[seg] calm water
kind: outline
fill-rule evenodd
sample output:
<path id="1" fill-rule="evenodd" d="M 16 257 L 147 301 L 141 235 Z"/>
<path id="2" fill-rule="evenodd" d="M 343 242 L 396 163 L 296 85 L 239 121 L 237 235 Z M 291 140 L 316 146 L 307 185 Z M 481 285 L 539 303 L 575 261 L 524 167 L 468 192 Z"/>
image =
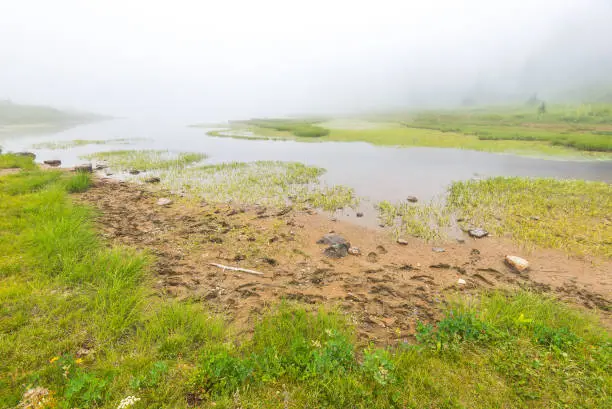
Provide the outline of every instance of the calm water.
<path id="1" fill-rule="evenodd" d="M 612 161 L 600 162 L 589 162 L 546 160 L 454 149 L 424 148 L 402 148 L 380 147 L 361 142 L 343 143 L 305 143 L 290 141 L 257 141 L 206 136 L 206 130 L 186 127 L 183 123 L 172 123 L 130 120 L 121 119 L 80 126 L 67 130 L 43 135 L 4 137 L 0 142 L 6 151 L 28 150 L 37 153 L 37 160 L 62 159 L 64 167 L 83 162 L 78 156 L 98 150 L 125 149 L 167 149 L 173 151 L 185 151 L 204 152 L 210 156 L 208 162 L 271 160 L 296 161 L 328 169 L 323 179 L 327 184 L 341 184 L 353 187 L 357 194 L 374 202 L 382 200 L 399 201 L 412 194 L 424 201 L 444 192 L 452 181 L 495 176 L 522 176 L 572 178 L 612 182 Z M 110 139 L 115 138 L 147 138 L 132 145 L 91 145 L 63 150 L 50 150 L 32 149 L 32 143 L 68 141 L 76 139 Z"/>

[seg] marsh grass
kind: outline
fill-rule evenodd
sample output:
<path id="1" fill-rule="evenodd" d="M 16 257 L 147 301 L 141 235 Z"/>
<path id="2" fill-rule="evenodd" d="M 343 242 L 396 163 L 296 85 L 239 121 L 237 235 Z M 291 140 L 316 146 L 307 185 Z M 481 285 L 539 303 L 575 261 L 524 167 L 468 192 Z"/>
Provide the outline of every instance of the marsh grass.
<path id="1" fill-rule="evenodd" d="M 199 153 L 183 152 L 177 153 L 161 150 L 116 150 L 118 151 L 96 152 L 82 157 L 91 160 L 105 161 L 114 169 L 125 171 L 133 169 L 144 171 L 153 169 L 157 170 L 168 169 L 181 169 L 201 161 L 207 157 L 205 154 Z"/>
<path id="2" fill-rule="evenodd" d="M 324 173 L 324 169 L 293 162 L 267 161 L 235 162 L 193 167 L 180 170 L 172 170 L 158 173 L 162 181 L 161 186 L 176 191 L 183 191 L 217 202 L 232 202 L 244 204 L 264 204 L 278 207 L 291 203 L 303 203 L 329 211 L 333 211 L 346 206 L 355 206 L 358 201 L 352 189 L 341 186 L 328 187 L 319 182 L 320 176 Z"/>
<path id="3" fill-rule="evenodd" d="M 67 141 L 47 142 L 40 143 L 32 145 L 32 149 L 64 150 L 82 146 L 93 145 L 118 144 L 131 144 L 131 143 L 144 141 L 147 139 L 139 138 L 115 138 L 117 139 L 97 140 L 85 140 L 79 139 Z"/>
<path id="4" fill-rule="evenodd" d="M 380 222 L 391 227 L 396 235 L 408 234 L 431 241 L 447 239 L 455 226 L 465 231 L 473 227 L 481 227 L 498 236 L 508 235 L 517 242 L 530 247 L 538 246 L 562 250 L 572 254 L 612 257 L 612 188 L 608 183 L 544 178 L 495 177 L 490 179 L 455 182 L 450 186 L 448 196 L 443 200 L 435 200 L 422 204 L 380 202 L 377 206 Z"/>
<path id="5" fill-rule="evenodd" d="M 510 233 L 514 239 L 520 242 L 545 247 L 562 249 L 575 254 L 598 255 L 612 258 L 612 186 L 603 182 L 591 182 L 576 180 L 563 180 L 535 178 L 503 178 L 499 177 L 485 180 L 458 182 L 453 183 L 449 191 L 448 204 L 450 209 L 465 218 L 467 223 L 483 226 L 499 235 Z"/>
<path id="6" fill-rule="evenodd" d="M 0 407 L 16 408 L 26 391 L 39 387 L 49 391 L 47 405 L 60 408 L 115 408 L 129 395 L 140 399 L 134 407 L 183 408 L 189 406 L 224 408 L 281 408 L 294 407 L 361 408 L 418 407 L 463 408 L 520 407 L 541 408 L 560 407 L 601 408 L 610 406 L 611 338 L 596 318 L 538 294 L 529 293 L 458 296 L 450 300 L 446 316 L 437 324 L 418 323 L 415 344 L 401 342 L 387 348 L 361 347 L 349 318 L 339 310 L 317 309 L 287 302 L 272 306 L 254 321 L 252 336 L 235 336 L 232 327 L 204 310 L 201 302 L 180 301 L 159 296 L 153 288 L 156 274 L 150 274 L 151 256 L 102 242 L 93 225 L 94 214 L 89 208 L 73 204 L 67 192 L 69 174 L 57 171 L 25 171 L 0 177 L 0 348 Z"/>
<path id="7" fill-rule="evenodd" d="M 31 157 L 12 154 L 0 154 L 0 169 L 5 169 L 18 168 L 31 170 L 36 168 L 36 165 L 34 161 Z"/>

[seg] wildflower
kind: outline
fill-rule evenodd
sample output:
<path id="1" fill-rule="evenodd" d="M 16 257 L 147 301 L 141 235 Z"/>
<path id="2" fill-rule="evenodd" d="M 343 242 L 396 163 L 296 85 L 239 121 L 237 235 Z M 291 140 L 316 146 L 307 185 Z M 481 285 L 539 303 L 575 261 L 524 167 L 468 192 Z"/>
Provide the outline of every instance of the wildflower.
<path id="1" fill-rule="evenodd" d="M 320 341 L 316 340 L 311 340 L 311 345 L 316 348 L 321 348 L 321 344 Z"/>
<path id="2" fill-rule="evenodd" d="M 75 361 L 76 364 L 81 364 L 83 363 L 83 359 L 81 358 L 77 358 Z"/>
<path id="3" fill-rule="evenodd" d="M 58 359 L 59 361 L 59 357 L 56 356 L 52 358 L 49 361 L 49 363 L 53 363 L 57 361 Z"/>
<path id="4" fill-rule="evenodd" d="M 333 334 L 333 330 L 331 329 L 326 329 L 325 332 L 330 338 Z"/>
<path id="5" fill-rule="evenodd" d="M 117 408 L 118 409 L 125 409 L 133 405 L 142 399 L 139 398 L 134 396 L 128 396 L 123 399 L 122 399 Z"/>

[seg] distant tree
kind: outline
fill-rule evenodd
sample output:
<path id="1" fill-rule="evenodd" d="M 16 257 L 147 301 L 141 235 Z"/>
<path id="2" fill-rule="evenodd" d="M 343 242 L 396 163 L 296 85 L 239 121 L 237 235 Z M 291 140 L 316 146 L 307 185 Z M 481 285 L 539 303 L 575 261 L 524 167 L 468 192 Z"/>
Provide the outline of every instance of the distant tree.
<path id="1" fill-rule="evenodd" d="M 538 93 L 534 93 L 526 102 L 526 105 L 530 106 L 534 106 L 538 105 L 541 101 L 538 99 L 537 94 Z"/>
<path id="2" fill-rule="evenodd" d="M 538 109 L 538 114 L 541 115 L 546 114 L 547 110 L 545 101 L 542 101 L 539 106 Z"/>

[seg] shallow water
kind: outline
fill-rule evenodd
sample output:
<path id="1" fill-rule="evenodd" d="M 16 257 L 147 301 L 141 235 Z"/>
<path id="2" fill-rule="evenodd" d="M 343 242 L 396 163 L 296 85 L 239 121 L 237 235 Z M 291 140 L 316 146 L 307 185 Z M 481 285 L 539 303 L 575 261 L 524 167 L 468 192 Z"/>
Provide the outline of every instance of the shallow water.
<path id="1" fill-rule="evenodd" d="M 5 136 L 0 139 L 0 145 L 7 151 L 31 151 L 37 154 L 37 160 L 61 159 L 64 166 L 71 166 L 81 162 L 78 156 L 97 151 L 120 149 L 167 149 L 173 151 L 203 152 L 209 155 L 208 163 L 266 160 L 298 161 L 328 169 L 322 180 L 329 184 L 341 184 L 353 187 L 358 195 L 368 199 L 365 203 L 386 200 L 393 202 L 401 201 L 408 195 L 417 196 L 421 201 L 430 199 L 443 193 L 452 181 L 497 176 L 522 176 L 571 178 L 612 182 L 612 161 L 598 162 L 549 160 L 519 157 L 511 155 L 452 149 L 413 147 L 409 148 L 380 147 L 361 142 L 345 143 L 341 142 L 309 143 L 291 141 L 249 140 L 206 136 L 206 129 L 186 127 L 184 123 L 157 122 L 120 119 L 79 126 L 63 131 L 31 136 Z M 65 150 L 32 149 L 32 144 L 80 139 L 105 140 L 120 138 L 146 138 L 130 145 L 120 144 L 93 145 L 81 146 Z"/>

